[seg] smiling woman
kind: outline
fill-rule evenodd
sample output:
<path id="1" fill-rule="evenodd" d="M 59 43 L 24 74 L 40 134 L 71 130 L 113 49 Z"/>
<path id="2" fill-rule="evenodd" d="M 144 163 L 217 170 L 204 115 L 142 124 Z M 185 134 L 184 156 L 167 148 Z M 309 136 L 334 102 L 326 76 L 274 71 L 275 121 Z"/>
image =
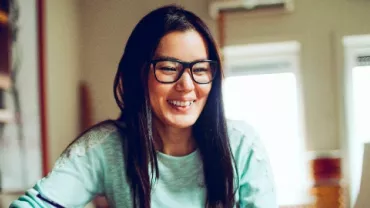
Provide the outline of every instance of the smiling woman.
<path id="1" fill-rule="evenodd" d="M 156 72 L 149 74 L 148 83 L 150 103 L 155 116 L 155 122 L 165 123 L 165 126 L 181 129 L 182 135 L 186 128 L 189 136 L 191 133 L 191 128 L 199 116 L 205 105 L 212 86 L 211 82 L 216 69 L 212 70 L 210 66 L 204 67 L 209 61 L 203 61 L 208 59 L 207 47 L 201 35 L 193 29 L 185 32 L 172 32 L 164 36 L 160 42 L 154 56 L 155 62 L 151 66 L 151 70 Z M 206 72 L 196 72 L 202 65 Z M 187 64 L 178 60 L 190 61 L 192 63 Z M 201 80 L 202 84 L 194 83 Z M 197 60 L 195 63 L 191 61 Z"/>
<path id="2" fill-rule="evenodd" d="M 15 202 L 10 207 L 82 207 L 96 195 L 105 195 L 111 207 L 159 208 L 168 207 L 207 207 L 211 208 L 228 207 L 257 207 L 272 208 L 277 207 L 272 176 L 268 159 L 255 132 L 246 124 L 225 120 L 221 86 L 223 75 L 217 46 L 208 28 L 201 19 L 191 12 L 177 6 L 165 6 L 149 13 L 135 27 L 127 43 L 114 80 L 114 95 L 122 114 L 115 120 L 109 120 L 96 125 L 79 136 L 65 151 L 47 177 L 41 180 Z"/>

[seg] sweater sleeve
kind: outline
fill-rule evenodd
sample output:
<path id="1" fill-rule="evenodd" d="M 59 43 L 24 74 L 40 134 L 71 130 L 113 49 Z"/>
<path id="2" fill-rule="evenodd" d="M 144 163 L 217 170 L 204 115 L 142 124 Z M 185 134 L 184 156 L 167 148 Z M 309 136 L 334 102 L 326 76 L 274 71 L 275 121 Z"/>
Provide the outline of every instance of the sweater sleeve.
<path id="1" fill-rule="evenodd" d="M 102 137 L 92 132 L 90 132 L 79 138 L 67 148 L 57 161 L 52 171 L 44 178 L 38 181 L 35 186 L 10 205 L 11 208 L 46 207 L 83 207 L 94 198 L 93 197 L 104 192 L 104 188 L 103 153 L 101 146 Z M 101 138 L 95 138 L 95 136 L 99 136 Z"/>
<path id="2" fill-rule="evenodd" d="M 238 134 L 233 134 L 239 138 L 235 154 L 238 169 L 239 179 L 239 207 L 244 208 L 277 208 L 276 194 L 275 191 L 273 175 L 268 156 L 262 143 L 255 131 L 248 125 L 243 124 L 238 126 L 240 130 Z"/>

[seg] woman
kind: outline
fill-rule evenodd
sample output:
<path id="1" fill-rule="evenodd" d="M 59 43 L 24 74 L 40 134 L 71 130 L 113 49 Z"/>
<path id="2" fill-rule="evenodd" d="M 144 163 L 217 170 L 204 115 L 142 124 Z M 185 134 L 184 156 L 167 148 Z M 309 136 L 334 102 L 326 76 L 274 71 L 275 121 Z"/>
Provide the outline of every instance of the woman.
<path id="1" fill-rule="evenodd" d="M 114 95 L 122 113 L 120 118 L 115 121 L 107 121 L 97 125 L 86 132 L 67 148 L 58 161 L 50 174 L 39 182 L 23 196 L 13 203 L 10 207 L 82 207 L 97 195 L 105 195 L 111 207 L 170 208 L 187 207 L 261 207 L 265 208 L 276 207 L 275 197 L 269 164 L 257 137 L 248 126 L 234 122 L 226 121 L 222 101 L 221 85 L 222 79 L 221 60 L 214 40 L 205 24 L 194 14 L 177 6 L 166 6 L 150 12 L 137 24 L 130 37 L 119 65 L 114 84 Z"/>

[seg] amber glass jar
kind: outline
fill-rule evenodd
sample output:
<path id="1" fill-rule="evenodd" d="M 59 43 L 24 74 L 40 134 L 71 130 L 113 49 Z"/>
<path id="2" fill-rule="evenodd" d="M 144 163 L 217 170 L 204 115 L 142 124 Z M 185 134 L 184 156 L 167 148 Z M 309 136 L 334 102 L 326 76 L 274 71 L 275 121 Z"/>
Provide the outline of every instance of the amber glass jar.
<path id="1" fill-rule="evenodd" d="M 314 208 L 343 208 L 344 206 L 343 196 L 341 184 L 342 175 L 341 172 L 341 159 L 337 157 L 319 157 L 311 160 L 312 175 L 314 182 L 311 192 L 315 199 Z"/>

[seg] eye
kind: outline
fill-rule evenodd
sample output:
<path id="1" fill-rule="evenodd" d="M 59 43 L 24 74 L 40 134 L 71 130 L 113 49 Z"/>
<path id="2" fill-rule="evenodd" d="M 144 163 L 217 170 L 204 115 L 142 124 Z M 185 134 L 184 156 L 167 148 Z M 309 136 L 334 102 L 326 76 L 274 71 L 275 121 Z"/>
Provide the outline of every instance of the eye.
<path id="1" fill-rule="evenodd" d="M 192 70 L 194 71 L 192 72 L 197 73 L 206 72 L 210 70 L 207 68 L 196 68 Z"/>
<path id="2" fill-rule="evenodd" d="M 157 69 L 160 69 L 158 70 L 167 71 L 177 71 L 176 68 L 170 67 L 161 67 Z"/>

